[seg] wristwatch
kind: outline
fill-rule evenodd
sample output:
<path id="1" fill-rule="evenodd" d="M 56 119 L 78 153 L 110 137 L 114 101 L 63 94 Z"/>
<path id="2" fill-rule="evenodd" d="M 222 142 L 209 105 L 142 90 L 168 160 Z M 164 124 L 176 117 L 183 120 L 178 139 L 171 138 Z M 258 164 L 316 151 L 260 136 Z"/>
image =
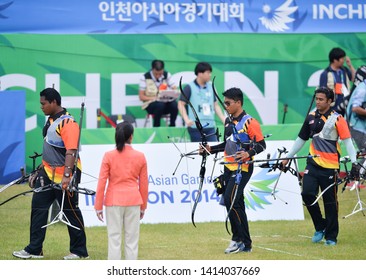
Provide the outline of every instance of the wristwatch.
<path id="1" fill-rule="evenodd" d="M 69 178 L 70 177 L 70 173 L 64 173 L 64 177 Z"/>

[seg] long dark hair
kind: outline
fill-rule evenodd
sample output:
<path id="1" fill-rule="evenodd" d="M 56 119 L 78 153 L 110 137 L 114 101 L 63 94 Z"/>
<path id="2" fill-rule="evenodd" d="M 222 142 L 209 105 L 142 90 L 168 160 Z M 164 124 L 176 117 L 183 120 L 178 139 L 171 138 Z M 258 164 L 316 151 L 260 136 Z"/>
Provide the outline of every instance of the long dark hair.
<path id="1" fill-rule="evenodd" d="M 115 138 L 116 148 L 118 151 L 122 151 L 124 148 L 127 140 L 133 135 L 134 129 L 132 125 L 128 122 L 125 121 L 120 123 L 116 126 Z"/>

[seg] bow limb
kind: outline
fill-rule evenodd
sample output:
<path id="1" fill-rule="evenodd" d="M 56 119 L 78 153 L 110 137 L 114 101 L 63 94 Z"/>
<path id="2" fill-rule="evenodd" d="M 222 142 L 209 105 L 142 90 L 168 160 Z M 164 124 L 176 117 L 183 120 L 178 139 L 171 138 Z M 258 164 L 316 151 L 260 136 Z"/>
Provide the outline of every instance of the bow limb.
<path id="1" fill-rule="evenodd" d="M 197 195 L 195 199 L 194 205 L 192 209 L 191 218 L 192 224 L 196 227 L 194 220 L 195 211 L 199 201 L 200 201 L 203 185 L 204 181 L 204 177 L 206 169 L 205 164 L 206 166 L 206 162 L 207 156 L 205 153 L 202 157 L 200 172 L 200 179 L 198 191 Z"/>
<path id="2" fill-rule="evenodd" d="M 335 182 L 331 184 L 320 193 L 317 197 L 314 202 L 309 205 L 304 205 L 307 206 L 311 206 L 315 205 L 324 194 L 327 190 L 334 186 L 336 184 Z"/>
<path id="3" fill-rule="evenodd" d="M 317 197 L 314 201 L 314 202 L 309 205 L 304 205 L 307 206 L 311 206 L 315 205 L 324 194 L 324 193 L 332 187 L 339 184 L 343 183 L 343 182 L 348 180 L 348 178 L 345 178 L 340 181 L 337 181 L 331 184 L 322 191 Z"/>
<path id="4" fill-rule="evenodd" d="M 215 78 L 217 77 L 214 77 L 212 81 L 212 88 L 215 96 L 218 101 L 223 108 L 226 114 L 230 121 L 231 122 L 232 122 L 232 118 L 230 114 L 227 110 L 224 104 L 218 94 L 215 87 Z"/>
<path id="5" fill-rule="evenodd" d="M 0 188 L 0 193 L 4 191 L 8 188 L 14 185 L 24 183 L 28 180 L 29 176 L 29 174 L 28 174 L 14 180 Z"/>
<path id="6" fill-rule="evenodd" d="M 195 118 L 195 123 L 197 128 L 201 135 L 202 141 L 202 142 L 206 142 L 205 144 L 207 144 L 206 139 L 206 136 L 204 132 L 203 131 L 203 127 L 201 122 L 195 109 L 193 105 L 187 97 L 183 90 L 182 85 L 182 77 L 181 77 L 179 82 L 179 86 L 181 94 L 182 94 L 185 99 L 185 101 L 191 109 L 193 114 Z"/>
<path id="7" fill-rule="evenodd" d="M 210 178 L 210 181 L 212 184 L 213 180 L 212 179 L 216 163 L 217 159 L 217 157 L 218 153 L 216 153 L 214 158 L 214 162 Z"/>
<path id="8" fill-rule="evenodd" d="M 347 179 L 346 177 L 346 179 L 342 179 L 341 182 L 339 182 L 337 181 L 331 184 L 320 193 L 317 197 L 314 202 L 309 205 L 304 205 L 307 206 L 311 206 L 315 205 L 324 194 L 324 193 L 332 187 L 341 183 Z"/>
<path id="9" fill-rule="evenodd" d="M 233 199 L 232 199 L 230 207 L 227 213 L 227 215 L 225 219 L 225 227 L 228 234 L 231 235 L 231 234 L 228 228 L 228 223 L 229 215 L 231 212 L 233 208 L 237 194 L 238 190 L 238 186 L 235 182 L 234 187 L 234 192 Z"/>
<path id="10" fill-rule="evenodd" d="M 1 206 L 10 201 L 22 195 L 23 195 L 34 192 L 39 192 L 48 190 L 52 189 L 50 187 L 50 185 L 45 185 L 47 186 L 37 188 L 22 192 L 11 197 L 4 201 L 0 203 L 0 207 Z"/>
<path id="11" fill-rule="evenodd" d="M 37 171 L 39 167 L 36 170 L 35 165 L 35 159 L 40 156 L 42 156 L 42 154 L 39 154 L 35 152 L 34 151 L 35 155 L 33 156 L 28 156 L 33 159 L 33 171 L 28 174 L 26 174 L 24 168 L 21 168 L 21 172 L 22 176 L 14 180 L 0 188 L 0 193 L 4 191 L 8 188 L 14 185 L 25 183 L 29 181 L 31 175 L 32 175 Z"/>
<path id="12" fill-rule="evenodd" d="M 11 197 L 4 201 L 0 203 L 0 207 L 1 206 L 10 201 L 16 198 L 17 197 L 22 196 L 20 195 L 25 195 L 25 194 L 33 192 L 33 190 L 27 190 L 29 191 L 22 192 Z"/>
<path id="13" fill-rule="evenodd" d="M 51 190 L 53 189 L 58 190 L 62 190 L 62 187 L 58 184 L 50 184 L 42 187 L 40 187 L 23 192 L 20 193 L 15 195 L 0 203 L 0 207 L 1 206 L 10 201 L 20 196 L 25 195 L 29 193 L 37 193 Z M 69 191 L 71 192 L 75 192 L 87 195 L 95 195 L 96 192 L 92 190 L 85 188 L 79 188 L 77 189 Z"/>
<path id="14" fill-rule="evenodd" d="M 201 135 L 201 144 L 204 148 L 206 146 L 207 142 L 207 138 L 205 133 L 204 133 L 202 124 L 195 109 L 193 105 L 187 97 L 184 92 L 182 86 L 182 76 L 180 79 L 179 86 L 181 93 L 184 97 L 186 102 L 191 109 L 193 114 L 195 118 L 195 123 L 197 128 Z"/>
<path id="15" fill-rule="evenodd" d="M 204 133 L 202 124 L 195 109 L 193 105 L 187 97 L 184 92 L 182 86 L 182 78 L 181 76 L 179 83 L 179 85 L 180 91 L 189 107 L 190 107 L 195 118 L 196 129 L 197 128 L 201 135 L 201 145 L 202 147 L 206 147 L 207 143 L 207 138 L 205 133 Z M 192 224 L 196 227 L 194 220 L 194 216 L 196 208 L 201 197 L 202 187 L 203 189 L 204 178 L 206 170 L 206 163 L 207 155 L 205 151 L 202 155 L 202 158 L 199 178 L 200 176 L 200 181 L 198 191 L 192 210 L 191 216 Z"/>
<path id="16" fill-rule="evenodd" d="M 234 193 L 232 196 L 232 198 L 230 206 L 227 212 L 227 215 L 225 221 L 225 227 L 229 235 L 231 235 L 228 229 L 228 222 L 229 216 L 232 210 L 235 203 L 236 197 L 237 197 L 238 189 L 242 176 L 241 171 L 241 167 L 242 163 L 240 162 L 238 162 L 238 167 L 236 172 L 234 185 L 233 188 Z"/>
<path id="17" fill-rule="evenodd" d="M 311 206 L 315 205 L 324 194 L 327 191 L 334 186 L 340 184 L 345 181 L 349 180 L 349 178 L 347 177 L 344 178 L 339 181 L 338 180 L 338 176 L 336 172 L 336 175 L 335 182 L 334 182 L 324 189 L 317 197 L 314 202 L 309 205 L 304 205 L 308 207 Z"/>

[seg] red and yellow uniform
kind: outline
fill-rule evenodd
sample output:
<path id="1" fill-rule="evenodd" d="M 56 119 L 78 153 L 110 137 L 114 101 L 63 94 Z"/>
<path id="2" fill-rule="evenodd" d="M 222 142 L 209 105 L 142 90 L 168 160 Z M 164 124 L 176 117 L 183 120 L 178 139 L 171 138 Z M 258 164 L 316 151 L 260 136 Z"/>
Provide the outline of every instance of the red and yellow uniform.
<path id="1" fill-rule="evenodd" d="M 252 146 L 251 143 L 259 142 L 265 139 L 264 138 L 260 126 L 259 122 L 250 116 L 245 114 L 237 119 L 234 119 L 233 122 L 237 133 L 233 133 L 226 139 L 226 143 L 224 152 L 224 156 L 229 156 L 226 159 L 227 164 L 224 165 L 230 170 L 233 171 L 238 169 L 238 164 L 235 160 L 235 158 L 229 155 L 233 155 L 241 148 L 247 151 L 251 154 L 251 158 L 248 158 L 248 160 L 252 160 L 254 155 L 261 151 L 252 150 Z M 248 164 L 242 164 L 241 167 L 242 171 L 248 172 Z M 240 145 L 238 141 L 241 141 Z"/>
<path id="2" fill-rule="evenodd" d="M 42 163 L 45 171 L 50 180 L 56 183 L 60 183 L 64 174 L 65 166 L 65 158 L 66 150 L 78 150 L 79 134 L 79 127 L 70 114 L 65 110 L 54 116 L 50 116 L 44 129 L 44 139 Z M 80 171 L 81 169 L 81 163 L 79 157 L 77 166 Z"/>
<path id="3" fill-rule="evenodd" d="M 311 137 L 312 141 L 310 145 L 309 152 L 312 155 L 318 155 L 321 157 L 312 158 L 311 160 L 321 167 L 331 169 L 339 169 L 339 161 L 341 149 L 337 139 L 343 140 L 351 137 L 346 120 L 338 113 L 334 111 L 330 111 L 323 115 L 319 115 L 314 112 L 308 115 L 307 119 L 301 129 L 299 135 L 300 138 L 306 141 Z"/>
<path id="4" fill-rule="evenodd" d="M 223 202 L 228 212 L 231 228 L 233 234 L 232 241 L 243 243 L 247 251 L 251 251 L 252 243 L 249 231 L 248 219 L 245 211 L 244 196 L 244 189 L 250 179 L 253 172 L 253 164 L 240 164 L 230 155 L 234 155 L 239 151 L 246 151 L 249 155 L 248 159 L 244 159 L 244 161 L 253 159 L 253 156 L 265 150 L 266 144 L 258 121 L 248 115 L 244 111 L 238 116 L 232 118 L 232 122 L 227 117 L 225 124 L 225 141 L 215 146 L 211 147 L 211 153 L 224 151 L 224 156 L 230 156 L 225 159 L 224 177 L 225 185 L 224 183 Z M 240 165 L 241 169 L 237 170 Z"/>

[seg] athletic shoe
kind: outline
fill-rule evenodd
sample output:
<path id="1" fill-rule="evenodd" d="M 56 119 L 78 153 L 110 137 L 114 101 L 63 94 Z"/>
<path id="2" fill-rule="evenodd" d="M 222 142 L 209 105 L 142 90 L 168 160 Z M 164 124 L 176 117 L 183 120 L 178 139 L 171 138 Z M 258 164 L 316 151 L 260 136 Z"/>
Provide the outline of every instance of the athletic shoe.
<path id="1" fill-rule="evenodd" d="M 248 253 L 252 251 L 252 247 L 247 247 L 243 244 L 244 245 L 243 249 L 242 247 L 240 251 L 243 252 Z"/>
<path id="2" fill-rule="evenodd" d="M 23 259 L 31 259 L 29 258 L 39 259 L 43 258 L 43 253 L 42 253 L 38 255 L 34 255 L 29 253 L 23 249 L 23 250 L 18 251 L 14 251 L 12 255 L 15 257 Z"/>
<path id="3" fill-rule="evenodd" d="M 335 246 L 337 243 L 335 241 L 331 240 L 326 240 L 325 244 L 323 245 L 330 246 Z"/>
<path id="4" fill-rule="evenodd" d="M 228 247 L 225 251 L 225 254 L 232 254 L 240 252 L 251 252 L 251 248 L 246 248 L 243 242 L 241 242 L 231 241 Z"/>
<path id="5" fill-rule="evenodd" d="M 77 255 L 73 253 L 68 254 L 70 255 L 64 256 L 64 258 L 62 259 L 67 260 L 72 260 L 83 259 L 87 259 L 90 257 L 88 256 L 84 257 Z"/>
<path id="6" fill-rule="evenodd" d="M 320 231 L 316 231 L 313 236 L 312 238 L 312 242 L 314 243 L 318 243 L 324 238 L 325 232 L 324 230 Z"/>

